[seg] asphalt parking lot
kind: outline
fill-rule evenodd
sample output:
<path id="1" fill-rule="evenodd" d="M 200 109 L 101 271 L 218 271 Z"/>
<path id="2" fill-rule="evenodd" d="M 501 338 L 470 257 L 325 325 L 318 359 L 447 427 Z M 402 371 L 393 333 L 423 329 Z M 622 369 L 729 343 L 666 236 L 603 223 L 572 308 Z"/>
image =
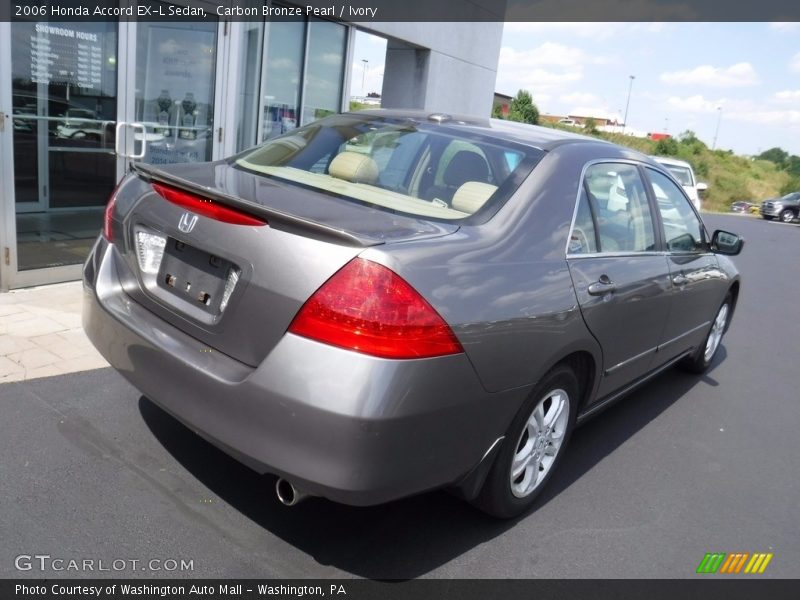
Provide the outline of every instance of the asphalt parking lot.
<path id="1" fill-rule="evenodd" d="M 190 432 L 142 396 L 109 368 L 0 386 L 0 499 L 0 577 L 64 577 L 102 575 L 176 577 L 283 577 L 458 578 L 691 577 L 706 552 L 773 552 L 773 559 L 763 577 L 800 577 L 800 361 L 800 314 L 796 309 L 800 288 L 800 226 L 768 222 L 748 216 L 706 216 L 709 227 L 740 232 L 748 242 L 737 262 L 744 278 L 737 314 L 711 371 L 701 379 L 676 370 L 669 371 L 577 431 L 565 457 L 536 510 L 513 522 L 494 521 L 444 492 L 436 492 L 375 508 L 352 508 L 313 498 L 293 508 L 282 507 L 273 496 L 274 479 L 258 476 Z M 67 560 L 128 561 L 121 572 L 16 570 L 16 556 L 39 554 Z M 192 571 L 155 571 L 141 565 L 151 560 L 192 560 Z"/>

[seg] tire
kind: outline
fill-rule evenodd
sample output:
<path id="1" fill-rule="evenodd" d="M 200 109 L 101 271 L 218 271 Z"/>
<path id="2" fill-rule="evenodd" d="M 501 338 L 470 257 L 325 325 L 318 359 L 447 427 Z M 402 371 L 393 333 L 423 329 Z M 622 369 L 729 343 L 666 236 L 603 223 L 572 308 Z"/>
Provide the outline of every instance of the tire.
<path id="1" fill-rule="evenodd" d="M 794 220 L 795 216 L 794 212 L 789 209 L 784 209 L 780 214 L 779 218 L 782 222 L 786 223 L 790 223 Z"/>
<path id="2" fill-rule="evenodd" d="M 510 426 L 500 451 L 474 504 L 489 515 L 499 518 L 512 518 L 530 509 L 557 467 L 563 455 L 574 427 L 579 399 L 579 383 L 573 370 L 565 365 L 559 365 L 549 372 L 536 387 Z M 516 478 L 512 478 L 512 465 L 521 470 Z"/>
<path id="3" fill-rule="evenodd" d="M 690 372 L 698 374 L 703 374 L 709 369 L 718 350 L 723 336 L 727 328 L 731 316 L 732 306 L 732 299 L 730 294 L 728 294 L 720 307 L 709 331 L 703 343 L 698 348 L 695 353 L 686 359 L 681 363 L 681 367 Z"/>

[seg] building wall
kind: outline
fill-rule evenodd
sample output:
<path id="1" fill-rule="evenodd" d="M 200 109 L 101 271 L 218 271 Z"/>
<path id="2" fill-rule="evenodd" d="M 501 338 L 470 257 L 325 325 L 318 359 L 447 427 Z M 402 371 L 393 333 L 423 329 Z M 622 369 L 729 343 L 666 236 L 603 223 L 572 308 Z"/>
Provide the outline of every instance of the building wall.
<path id="1" fill-rule="evenodd" d="M 503 27 L 503 22 L 453 23 L 420 22 L 416 23 L 356 23 L 363 29 L 388 37 L 382 106 L 389 108 L 415 108 L 469 115 L 489 116 L 491 112 Z"/>

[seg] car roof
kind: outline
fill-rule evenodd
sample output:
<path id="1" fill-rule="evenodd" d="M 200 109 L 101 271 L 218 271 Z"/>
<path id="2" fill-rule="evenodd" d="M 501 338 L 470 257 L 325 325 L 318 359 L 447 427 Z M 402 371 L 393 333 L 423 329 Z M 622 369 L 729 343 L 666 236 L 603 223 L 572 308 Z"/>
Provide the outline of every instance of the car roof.
<path id="1" fill-rule="evenodd" d="M 568 143 L 585 143 L 615 145 L 599 139 L 557 129 L 498 119 L 461 115 L 450 113 L 420 110 L 378 109 L 367 109 L 353 114 L 365 114 L 397 119 L 405 118 L 434 123 L 439 123 L 445 127 L 487 134 L 497 138 L 537 147 L 543 150 L 550 150 L 560 145 Z"/>
<path id="2" fill-rule="evenodd" d="M 680 160 L 667 157 L 651 156 L 652 159 L 660 163 L 667 165 L 679 166 L 684 167 L 691 169 L 692 167 L 688 162 Z"/>

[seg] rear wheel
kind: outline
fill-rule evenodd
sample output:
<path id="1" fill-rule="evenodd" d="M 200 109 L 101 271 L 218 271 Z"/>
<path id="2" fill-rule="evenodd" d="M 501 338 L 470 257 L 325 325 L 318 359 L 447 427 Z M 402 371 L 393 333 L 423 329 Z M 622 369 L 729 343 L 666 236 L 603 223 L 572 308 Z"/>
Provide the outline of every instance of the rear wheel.
<path id="1" fill-rule="evenodd" d="M 507 434 L 502 448 L 475 503 L 482 510 L 495 517 L 510 518 L 518 515 L 531 507 L 560 461 L 574 426 L 579 394 L 579 384 L 573 371 L 565 365 L 560 365 L 548 373 L 542 380 L 515 419 Z"/>
<path id="2" fill-rule="evenodd" d="M 788 209 L 784 209 L 780 214 L 780 220 L 785 223 L 789 223 L 794 220 L 795 216 L 793 211 Z"/>
<path id="3" fill-rule="evenodd" d="M 680 364 L 687 370 L 694 373 L 701 374 L 708 370 L 719 347 L 723 336 L 727 327 L 731 312 L 732 304 L 730 293 L 728 294 L 720 308 L 712 324 L 704 344 L 698 347 L 697 351 Z"/>

